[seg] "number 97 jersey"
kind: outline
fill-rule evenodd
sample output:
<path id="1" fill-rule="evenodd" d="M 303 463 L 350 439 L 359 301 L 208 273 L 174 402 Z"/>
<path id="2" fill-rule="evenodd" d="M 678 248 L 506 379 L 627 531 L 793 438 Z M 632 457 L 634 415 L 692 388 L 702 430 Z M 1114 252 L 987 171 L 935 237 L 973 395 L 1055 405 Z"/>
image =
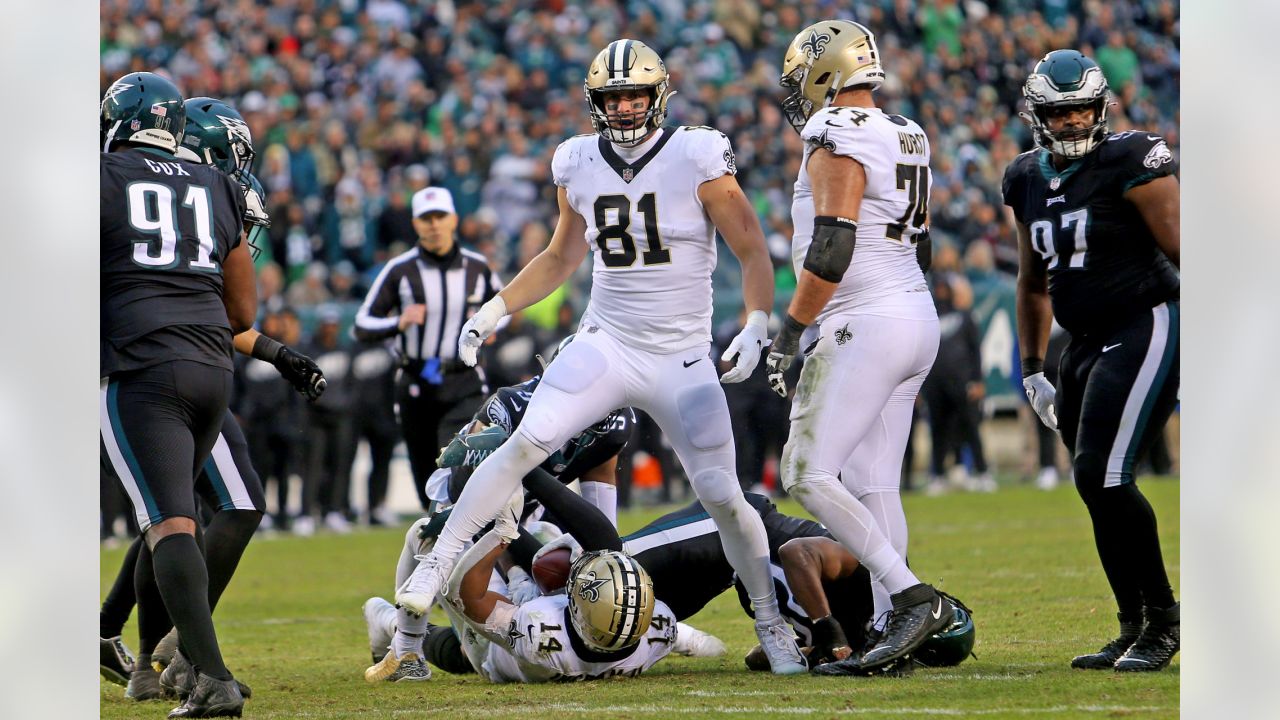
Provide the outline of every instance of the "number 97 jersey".
<path id="1" fill-rule="evenodd" d="M 585 240 L 594 253 L 591 298 L 583 317 L 630 345 L 655 353 L 670 354 L 709 343 L 712 311 L 712 273 L 716 264 L 715 228 L 697 195 L 700 184 L 737 171 L 730 143 L 725 135 L 710 127 L 661 128 L 655 138 L 634 149 L 641 154 L 625 160 L 613 145 L 596 134 L 572 137 L 559 146 L 552 161 L 553 181 L 566 190 L 570 206 L 586 220 Z"/>
<path id="2" fill-rule="evenodd" d="M 794 189 L 792 215 L 794 231 L 792 249 L 794 267 L 798 276 L 812 239 L 815 211 L 808 162 L 814 151 L 823 150 L 856 160 L 865 170 L 866 184 L 857 219 L 856 244 L 852 261 L 833 297 L 818 317 L 820 321 L 833 314 L 889 302 L 902 293 L 927 290 L 914 249 L 917 235 L 927 227 L 930 180 L 930 146 L 924 131 L 914 121 L 876 109 L 836 106 L 816 111 L 800 133 L 805 143 L 804 159 Z"/>

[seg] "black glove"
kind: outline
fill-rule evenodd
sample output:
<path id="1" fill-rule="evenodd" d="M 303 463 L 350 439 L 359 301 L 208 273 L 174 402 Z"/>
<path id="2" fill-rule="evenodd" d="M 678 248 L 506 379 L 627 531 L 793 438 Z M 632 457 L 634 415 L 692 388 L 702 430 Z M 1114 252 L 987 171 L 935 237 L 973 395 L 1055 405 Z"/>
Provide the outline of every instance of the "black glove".
<path id="1" fill-rule="evenodd" d="M 828 616 L 813 622 L 813 647 L 810 657 L 810 665 L 814 666 L 824 663 L 842 660 L 850 656 L 852 651 L 841 626 L 832 616 Z"/>
<path id="2" fill-rule="evenodd" d="M 293 350 L 282 344 L 273 362 L 283 378 L 289 382 L 298 392 L 310 401 L 315 401 L 324 393 L 327 383 L 321 370 L 312 359 Z"/>

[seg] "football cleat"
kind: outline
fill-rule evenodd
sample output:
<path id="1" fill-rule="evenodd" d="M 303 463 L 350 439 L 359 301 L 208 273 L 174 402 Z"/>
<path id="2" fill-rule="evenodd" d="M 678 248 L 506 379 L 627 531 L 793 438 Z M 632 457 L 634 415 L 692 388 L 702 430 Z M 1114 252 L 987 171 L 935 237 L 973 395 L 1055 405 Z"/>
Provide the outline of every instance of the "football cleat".
<path id="1" fill-rule="evenodd" d="M 160 685 L 160 673 L 149 665 L 145 666 L 139 665 L 130 676 L 124 697 L 137 701 L 145 701 L 169 697 L 173 697 Z"/>
<path id="2" fill-rule="evenodd" d="M 168 718 L 241 717 L 245 700 L 240 691 L 238 684 L 234 679 L 218 680 L 201 673 L 195 683 L 191 693 L 183 703 L 168 714 Z"/>
<path id="3" fill-rule="evenodd" d="M 1114 668 L 1116 662 L 1133 644 L 1138 638 L 1142 629 L 1142 623 L 1125 622 L 1121 620 L 1121 631 L 1119 636 L 1106 644 L 1098 652 L 1077 656 L 1071 660 L 1071 667 L 1075 669 L 1092 669 L 1109 670 Z"/>
<path id="4" fill-rule="evenodd" d="M 861 668 L 868 671 L 877 670 L 911 653 L 932 635 L 950 626 L 955 619 L 954 606 L 930 585 L 920 583 L 891 596 L 893 610 L 885 629 L 885 635 L 881 642 L 866 653 L 858 663 Z"/>
<path id="5" fill-rule="evenodd" d="M 438 593 L 442 591 L 453 568 L 453 560 L 444 560 L 433 552 L 426 555 L 418 556 L 419 564 L 398 592 L 395 599 L 397 605 L 419 616 L 425 616 L 430 610 Z"/>
<path id="6" fill-rule="evenodd" d="M 1121 672 L 1147 672 L 1161 670 L 1168 666 L 1173 656 L 1180 650 L 1180 605 L 1176 604 L 1167 610 L 1161 610 L 1149 607 L 1145 608 L 1146 624 L 1137 639 L 1115 663 L 1114 670 Z"/>
<path id="7" fill-rule="evenodd" d="M 775 624 L 767 625 L 756 622 L 755 629 L 762 648 L 769 662 L 771 671 L 775 674 L 788 675 L 804 673 L 808 668 L 807 662 L 798 645 L 794 633 L 786 623 L 780 619 Z"/>
<path id="8" fill-rule="evenodd" d="M 127 685 L 131 674 L 135 669 L 136 661 L 129 649 L 125 646 L 120 636 L 116 635 L 110 638 L 100 638 L 100 672 L 102 677 L 113 683 L 120 685 Z"/>
<path id="9" fill-rule="evenodd" d="M 812 672 L 814 675 L 831 676 L 886 677 L 899 677 L 911 675 L 914 671 L 915 664 L 912 659 L 911 655 L 906 655 L 874 668 L 867 668 L 862 665 L 857 657 L 852 656 L 844 660 L 822 664 L 815 667 Z"/>
<path id="10" fill-rule="evenodd" d="M 193 667 L 180 651 L 176 651 L 169 664 L 160 675 L 160 683 L 166 691 L 184 700 L 188 697 L 195 685 L 197 678 Z"/>
<path id="11" fill-rule="evenodd" d="M 677 624 L 678 629 L 675 644 L 672 651 L 677 654 L 690 657 L 718 657 L 724 655 L 727 651 L 725 644 L 716 636 L 681 622 Z"/>
<path id="12" fill-rule="evenodd" d="M 367 682 L 374 683 L 382 682 L 421 681 L 430 680 L 432 673 L 430 667 L 415 653 L 407 653 L 398 657 L 393 653 L 387 653 L 378 663 L 366 669 L 364 677 Z"/>
<path id="13" fill-rule="evenodd" d="M 174 628 L 160 640 L 152 654 L 152 665 L 157 672 L 162 672 L 171 662 L 178 649 L 179 636 L 176 628 Z"/>

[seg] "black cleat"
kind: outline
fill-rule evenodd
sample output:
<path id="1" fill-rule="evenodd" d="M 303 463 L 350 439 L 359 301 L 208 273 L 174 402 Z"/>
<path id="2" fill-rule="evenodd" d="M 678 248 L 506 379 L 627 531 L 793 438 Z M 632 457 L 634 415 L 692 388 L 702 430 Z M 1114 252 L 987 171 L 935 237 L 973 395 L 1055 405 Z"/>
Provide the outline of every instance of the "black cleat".
<path id="1" fill-rule="evenodd" d="M 882 665 L 872 668 L 864 667 L 857 656 L 852 656 L 844 660 L 819 665 L 812 670 L 813 674 L 825 676 L 889 677 L 900 677 L 912 675 L 915 664 L 912 660 L 910 655 L 906 655 Z"/>
<path id="2" fill-rule="evenodd" d="M 1120 636 L 1112 640 L 1096 653 L 1087 654 L 1075 657 L 1071 662 L 1071 667 L 1077 669 L 1093 669 L 1106 670 L 1113 669 L 1117 660 L 1121 657 L 1138 638 L 1142 629 L 1142 623 L 1127 622 L 1121 619 L 1120 624 L 1121 628 Z"/>
<path id="3" fill-rule="evenodd" d="M 113 683 L 120 685 L 127 685 L 131 674 L 136 666 L 135 658 L 122 641 L 121 636 L 117 635 L 110 638 L 100 638 L 100 672 L 102 677 Z"/>
<path id="4" fill-rule="evenodd" d="M 1148 607 L 1143 609 L 1147 622 L 1138 638 L 1115 663 L 1114 669 L 1119 672 L 1149 672 L 1162 670 L 1168 666 L 1173 656 L 1180 650 L 1180 605 L 1176 603 L 1173 607 L 1163 610 Z"/>
<path id="5" fill-rule="evenodd" d="M 951 625 L 954 619 L 954 608 L 951 602 L 942 596 L 931 585 L 920 583 L 891 596 L 893 610 L 886 626 L 884 638 L 860 659 L 858 665 L 864 671 L 877 671 L 906 656 L 913 651 L 931 635 Z"/>
<path id="6" fill-rule="evenodd" d="M 170 663 L 160 675 L 160 684 L 166 693 L 185 701 L 196 683 L 196 675 L 193 667 L 180 651 L 176 651 L 172 657 Z M 246 699 L 252 698 L 251 688 L 238 680 L 235 680 L 242 696 Z"/>
<path id="7" fill-rule="evenodd" d="M 174 696 L 162 687 L 160 683 L 160 673 L 149 665 L 139 665 L 131 675 L 125 693 L 125 697 L 137 701 L 148 701 Z"/>
<path id="8" fill-rule="evenodd" d="M 198 678 L 190 695 L 184 703 L 170 712 L 167 718 L 200 718 L 223 717 L 241 717 L 245 700 L 240 691 L 238 684 L 234 679 L 218 680 L 201 673 Z"/>

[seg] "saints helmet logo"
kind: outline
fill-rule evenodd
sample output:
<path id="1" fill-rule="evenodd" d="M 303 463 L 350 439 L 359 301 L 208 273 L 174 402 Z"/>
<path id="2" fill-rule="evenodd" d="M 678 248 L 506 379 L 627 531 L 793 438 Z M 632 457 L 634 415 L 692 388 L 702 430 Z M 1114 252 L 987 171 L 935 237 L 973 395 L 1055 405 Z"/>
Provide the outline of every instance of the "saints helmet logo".
<path id="1" fill-rule="evenodd" d="M 597 578 L 595 571 L 588 571 L 579 581 L 578 597 L 592 603 L 598 602 L 600 597 L 600 589 L 605 583 L 609 582 L 609 578 Z"/>
<path id="2" fill-rule="evenodd" d="M 824 52 L 826 45 L 831 41 L 832 36 L 826 33 L 819 34 L 815 31 L 811 31 L 809 37 L 800 45 L 800 49 L 805 50 L 815 60 L 819 59 Z"/>
<path id="3" fill-rule="evenodd" d="M 848 328 L 847 324 L 835 332 L 835 335 L 834 335 L 837 345 L 843 346 L 845 344 L 852 338 L 852 333 Z"/>

